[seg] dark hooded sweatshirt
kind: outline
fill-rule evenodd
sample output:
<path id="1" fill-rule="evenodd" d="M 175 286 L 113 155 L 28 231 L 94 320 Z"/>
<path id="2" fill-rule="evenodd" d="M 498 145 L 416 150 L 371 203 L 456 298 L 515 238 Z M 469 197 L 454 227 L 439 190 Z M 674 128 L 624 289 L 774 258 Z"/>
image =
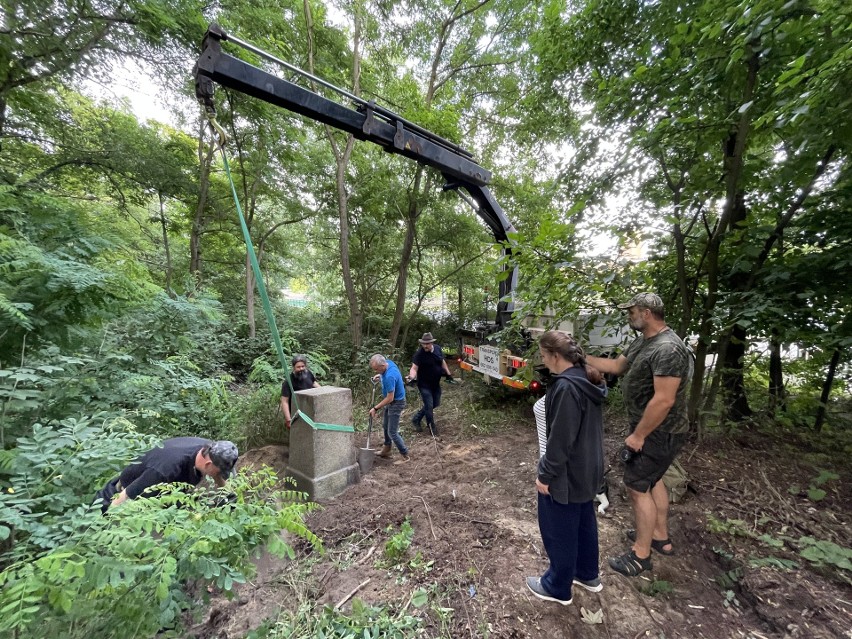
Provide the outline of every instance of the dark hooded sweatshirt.
<path id="1" fill-rule="evenodd" d="M 602 404 L 607 390 L 604 383 L 597 387 L 588 380 L 585 370 L 575 366 L 567 369 L 555 377 L 548 388 L 545 402 L 547 447 L 545 455 L 539 460 L 538 479 L 548 486 L 551 497 L 559 503 L 583 503 L 593 500 L 603 481 L 602 414 Z"/>

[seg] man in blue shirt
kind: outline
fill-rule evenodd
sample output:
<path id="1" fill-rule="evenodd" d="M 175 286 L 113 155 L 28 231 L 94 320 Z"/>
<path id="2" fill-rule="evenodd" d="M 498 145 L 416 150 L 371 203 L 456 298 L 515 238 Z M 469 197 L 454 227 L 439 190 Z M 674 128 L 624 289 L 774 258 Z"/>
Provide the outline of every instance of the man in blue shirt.
<path id="1" fill-rule="evenodd" d="M 410 461 L 409 451 L 399 432 L 399 425 L 401 414 L 406 405 L 405 396 L 405 390 L 402 376 L 396 364 L 378 353 L 370 358 L 370 367 L 377 374 L 374 379 L 381 378 L 383 397 L 379 403 L 370 408 L 370 416 L 374 418 L 378 410 L 384 408 L 383 424 L 384 432 L 384 445 L 379 453 L 380 457 L 387 458 L 391 457 L 392 443 L 396 445 L 402 456 L 402 462 Z"/>

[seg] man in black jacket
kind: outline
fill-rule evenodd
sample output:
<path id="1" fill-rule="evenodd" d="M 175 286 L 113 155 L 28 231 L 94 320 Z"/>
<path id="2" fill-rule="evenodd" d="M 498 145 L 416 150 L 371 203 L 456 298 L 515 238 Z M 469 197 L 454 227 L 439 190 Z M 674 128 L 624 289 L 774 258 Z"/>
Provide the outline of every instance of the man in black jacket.
<path id="1" fill-rule="evenodd" d="M 183 483 L 197 486 L 204 477 L 211 477 L 219 488 L 224 486 L 238 459 L 238 449 L 232 442 L 224 440 L 215 442 L 201 438 L 191 437 L 179 437 L 165 440 L 160 447 L 154 448 L 126 467 L 117 478 L 110 481 L 96 496 L 102 501 L 102 513 L 112 506 L 117 506 L 129 499 L 134 499 L 140 496 L 149 488 L 155 485 L 165 483 Z"/>
<path id="2" fill-rule="evenodd" d="M 538 492 L 538 521 L 543 543 L 550 565 L 540 577 L 527 577 L 527 587 L 538 598 L 566 605 L 572 603 L 572 586 L 579 586 L 592 592 L 600 592 L 598 533 L 593 501 L 603 479 L 602 406 L 607 390 L 600 372 L 586 365 L 583 351 L 571 337 L 557 331 L 548 331 L 539 340 L 540 361 L 554 376 L 548 388 L 545 402 L 546 442 L 544 454 L 540 457 L 535 485 Z"/>
<path id="3" fill-rule="evenodd" d="M 421 346 L 414 355 L 408 378 L 409 382 L 415 379 L 424 405 L 412 418 L 412 422 L 416 431 L 422 431 L 421 421 L 424 417 L 433 437 L 438 435 L 433 412 L 435 408 L 439 407 L 441 399 L 441 378 L 445 376 L 451 379 L 451 374 L 441 349 L 430 332 L 426 332 L 419 341 Z"/>
<path id="4" fill-rule="evenodd" d="M 280 404 L 280 409 L 284 416 L 285 424 L 286 428 L 290 428 L 292 419 L 292 401 L 291 385 L 293 392 L 319 387 L 320 385 L 314 375 L 307 366 L 307 356 L 298 354 L 293 357 L 291 362 L 292 368 L 290 375 L 290 384 L 285 380 L 282 385 Z"/>

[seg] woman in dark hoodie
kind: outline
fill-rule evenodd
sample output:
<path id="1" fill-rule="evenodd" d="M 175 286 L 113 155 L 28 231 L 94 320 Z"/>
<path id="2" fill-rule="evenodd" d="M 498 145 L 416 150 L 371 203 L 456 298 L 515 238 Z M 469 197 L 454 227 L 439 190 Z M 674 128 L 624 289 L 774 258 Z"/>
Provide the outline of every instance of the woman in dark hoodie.
<path id="1" fill-rule="evenodd" d="M 593 500 L 603 480 L 602 404 L 607 391 L 600 372 L 586 364 L 584 352 L 569 335 L 555 331 L 547 331 L 539 341 L 541 361 L 553 374 L 546 397 L 546 451 L 539 461 L 536 485 L 538 492 L 538 520 L 543 543 L 551 565 L 541 577 L 527 577 L 527 586 L 538 598 L 566 605 L 572 603 L 572 585 L 578 585 L 592 592 L 599 592 L 602 588 L 599 576 L 598 532 Z"/>

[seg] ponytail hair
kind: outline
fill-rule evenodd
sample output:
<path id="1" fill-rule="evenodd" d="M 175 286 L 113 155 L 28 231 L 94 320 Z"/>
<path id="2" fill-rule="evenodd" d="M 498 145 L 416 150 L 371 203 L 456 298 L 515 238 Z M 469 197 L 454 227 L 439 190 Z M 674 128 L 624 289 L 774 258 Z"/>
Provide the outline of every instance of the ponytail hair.
<path id="1" fill-rule="evenodd" d="M 570 335 L 559 331 L 552 330 L 544 333 L 539 341 L 540 348 L 552 354 L 559 355 L 570 363 L 583 369 L 589 381 L 596 385 L 600 385 L 603 381 L 603 375 L 594 367 L 587 364 L 585 354 L 583 350 Z"/>

